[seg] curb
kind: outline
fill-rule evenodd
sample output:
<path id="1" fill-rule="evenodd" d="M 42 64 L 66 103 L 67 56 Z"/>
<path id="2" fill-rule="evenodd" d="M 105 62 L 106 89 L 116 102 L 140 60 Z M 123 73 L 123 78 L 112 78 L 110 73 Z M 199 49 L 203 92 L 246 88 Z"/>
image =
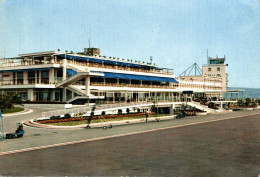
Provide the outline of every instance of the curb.
<path id="1" fill-rule="evenodd" d="M 145 118 L 140 118 L 142 119 L 134 119 L 118 121 L 112 121 L 108 122 L 96 123 L 90 124 L 92 128 L 96 128 L 101 127 L 112 125 L 112 126 L 125 125 L 132 124 L 143 123 L 145 122 Z M 40 128 L 57 129 L 74 129 L 87 128 L 85 127 L 89 124 L 83 124 L 75 126 L 58 126 L 42 124 L 37 123 L 33 121 L 33 119 L 26 121 L 24 124 L 31 127 Z M 149 118 L 146 120 L 150 121 L 155 121 L 175 119 L 176 115 L 171 116 L 157 117 Z"/>
<path id="2" fill-rule="evenodd" d="M 5 117 L 18 115 L 27 114 L 33 112 L 33 110 L 31 109 L 25 108 L 23 111 L 15 113 L 3 114 L 4 117 L 5 115 Z"/>

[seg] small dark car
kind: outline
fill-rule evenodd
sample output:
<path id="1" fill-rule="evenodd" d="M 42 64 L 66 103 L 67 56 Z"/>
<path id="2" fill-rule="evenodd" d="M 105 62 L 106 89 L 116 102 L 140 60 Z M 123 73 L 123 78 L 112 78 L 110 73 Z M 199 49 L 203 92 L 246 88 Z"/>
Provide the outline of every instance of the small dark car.
<path id="1" fill-rule="evenodd" d="M 13 133 L 7 133 L 5 138 L 8 139 L 18 138 L 23 136 L 25 132 L 23 129 L 23 125 L 24 124 L 20 123 L 19 122 L 17 130 Z"/>

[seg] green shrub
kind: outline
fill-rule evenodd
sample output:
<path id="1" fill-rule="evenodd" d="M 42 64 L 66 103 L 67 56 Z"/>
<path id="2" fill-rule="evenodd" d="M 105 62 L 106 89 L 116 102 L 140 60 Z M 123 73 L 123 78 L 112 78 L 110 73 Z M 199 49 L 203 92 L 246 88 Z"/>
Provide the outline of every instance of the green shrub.
<path id="1" fill-rule="evenodd" d="M 67 112 L 64 116 L 65 119 L 70 118 L 71 118 L 71 115 L 68 113 Z"/>
<path id="2" fill-rule="evenodd" d="M 128 107 L 126 110 L 127 114 L 130 114 L 130 109 Z"/>
<path id="3" fill-rule="evenodd" d="M 141 109 L 139 107 L 137 110 L 137 113 L 140 113 L 141 111 Z"/>
<path id="4" fill-rule="evenodd" d="M 50 119 L 57 119 L 61 118 L 59 115 L 57 116 L 51 116 Z"/>
<path id="5" fill-rule="evenodd" d="M 104 111 L 103 110 L 101 114 L 102 116 L 106 115 L 106 112 Z"/>
<path id="6" fill-rule="evenodd" d="M 119 109 L 118 111 L 118 115 L 122 115 L 123 112 L 122 109 Z"/>

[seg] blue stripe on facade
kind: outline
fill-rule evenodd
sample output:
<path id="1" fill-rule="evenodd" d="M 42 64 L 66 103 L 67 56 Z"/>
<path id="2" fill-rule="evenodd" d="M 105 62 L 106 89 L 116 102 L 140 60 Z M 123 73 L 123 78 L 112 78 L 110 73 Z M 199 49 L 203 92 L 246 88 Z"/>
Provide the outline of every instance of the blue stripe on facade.
<path id="1" fill-rule="evenodd" d="M 178 81 L 177 81 L 173 78 L 156 77 L 152 76 L 135 75 L 128 74 L 124 74 L 114 73 L 104 72 L 104 76 L 102 77 L 109 78 L 118 78 L 123 79 L 140 80 L 147 81 L 164 82 L 173 82 L 178 83 Z"/>

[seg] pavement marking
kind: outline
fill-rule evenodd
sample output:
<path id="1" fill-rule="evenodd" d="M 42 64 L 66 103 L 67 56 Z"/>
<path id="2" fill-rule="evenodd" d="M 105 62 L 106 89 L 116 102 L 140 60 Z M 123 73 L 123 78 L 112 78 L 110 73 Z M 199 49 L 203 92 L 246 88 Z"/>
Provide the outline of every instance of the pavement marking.
<path id="1" fill-rule="evenodd" d="M 33 112 L 33 110 L 31 109 L 26 108 L 25 110 L 19 113 L 7 114 L 3 114 L 4 117 L 13 116 L 18 115 L 27 114 Z M 26 111 L 27 110 L 29 111 Z"/>
<path id="2" fill-rule="evenodd" d="M 5 155 L 17 153 L 24 152 L 32 151 L 37 150 L 50 148 L 54 147 L 58 147 L 68 145 L 77 144 L 82 143 L 95 141 L 109 139 L 120 137 L 145 133 L 153 132 L 157 131 L 170 129 L 175 128 L 184 127 L 194 125 L 207 123 L 220 121 L 225 120 L 233 119 L 238 118 L 251 116 L 255 115 L 259 115 L 260 113 L 255 113 L 257 114 L 251 114 L 240 116 L 231 117 L 220 119 L 206 121 L 191 123 L 182 125 L 178 125 L 167 127 L 155 129 L 142 131 L 129 133 L 122 134 L 109 136 L 106 137 L 92 138 L 93 139 L 75 141 L 62 143 L 50 145 L 41 146 L 37 147 L 23 149 L 10 151 L 0 153 L 0 156 Z"/>

